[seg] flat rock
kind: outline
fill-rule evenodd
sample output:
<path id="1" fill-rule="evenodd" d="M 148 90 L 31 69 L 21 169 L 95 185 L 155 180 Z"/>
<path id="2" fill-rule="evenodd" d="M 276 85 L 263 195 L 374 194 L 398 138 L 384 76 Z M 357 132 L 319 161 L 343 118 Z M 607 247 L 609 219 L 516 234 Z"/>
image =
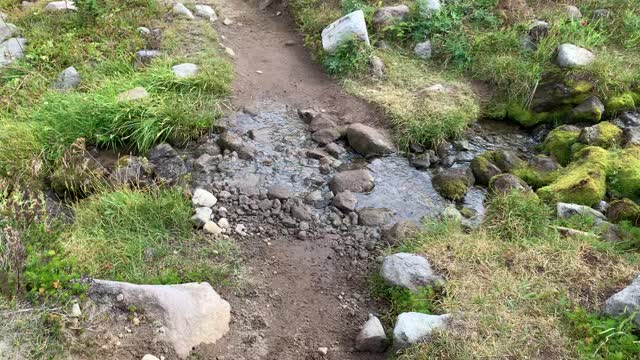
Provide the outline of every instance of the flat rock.
<path id="1" fill-rule="evenodd" d="M 557 60 L 557 64 L 561 67 L 567 68 L 571 68 L 585 66 L 589 64 L 594 61 L 596 57 L 593 53 L 588 50 L 569 43 L 565 43 L 558 46 L 557 52 L 558 52 Z"/>
<path id="2" fill-rule="evenodd" d="M 44 11 L 47 12 L 70 11 L 77 11 L 77 7 L 76 7 L 74 2 L 72 1 L 52 1 L 54 2 L 50 2 L 44 7 Z"/>
<path id="3" fill-rule="evenodd" d="M 162 323 L 166 331 L 156 333 L 157 340 L 163 341 L 172 346 L 179 357 L 186 358 L 194 347 L 203 344 L 213 344 L 228 332 L 230 319 L 230 305 L 218 295 L 208 282 L 171 285 L 136 285 L 128 283 L 103 280 L 92 280 L 88 293 L 89 297 L 97 303 L 110 307 L 115 306 L 119 308 L 133 306 L 144 310 L 146 317 Z M 115 305 L 116 299 L 121 294 L 122 301 Z"/>
<path id="4" fill-rule="evenodd" d="M 604 314 L 611 316 L 631 315 L 631 313 L 636 312 L 640 309 L 640 276 L 637 276 L 629 286 L 611 296 L 605 303 Z M 634 319 L 636 325 L 640 326 L 640 313 L 637 313 Z"/>
<path id="5" fill-rule="evenodd" d="M 426 341 L 432 334 L 436 330 L 446 328 L 448 322 L 451 316 L 450 314 L 438 315 L 430 315 L 413 312 L 399 314 L 393 332 L 393 345 L 394 349 L 402 349 L 419 342 Z"/>
<path id="6" fill-rule="evenodd" d="M 321 31 L 323 49 L 328 53 L 333 53 L 337 50 L 339 46 L 355 37 L 365 42 L 367 46 L 370 46 L 370 42 L 368 34 L 366 21 L 362 10 L 357 10 L 340 18 Z"/>
<path id="7" fill-rule="evenodd" d="M 135 53 L 135 57 L 138 64 L 146 65 L 147 64 L 151 63 L 152 60 L 162 55 L 162 53 L 158 50 L 150 50 L 142 49 L 144 50 L 140 50 Z"/>
<path id="8" fill-rule="evenodd" d="M 337 128 L 328 128 L 317 131 L 312 134 L 312 139 L 316 142 L 321 145 L 326 145 L 334 142 L 342 137 L 342 132 Z"/>
<path id="9" fill-rule="evenodd" d="M 0 44 L 0 66 L 5 66 L 10 64 L 24 56 L 24 49 L 27 43 L 27 40 L 23 38 L 11 38 L 1 43 Z"/>
<path id="10" fill-rule="evenodd" d="M 195 18 L 192 12 L 181 3 L 175 3 L 172 8 L 172 13 L 178 17 L 186 19 L 193 19 Z"/>
<path id="11" fill-rule="evenodd" d="M 195 15 L 203 18 L 208 19 L 213 22 L 217 20 L 218 17 L 215 11 L 211 6 L 207 5 L 197 4 L 199 5 L 195 5 Z"/>
<path id="12" fill-rule="evenodd" d="M 329 182 L 329 187 L 334 194 L 337 194 L 345 191 L 349 191 L 359 193 L 370 192 L 374 187 L 374 178 L 368 170 L 364 169 L 343 171 L 336 174 Z"/>
<path id="13" fill-rule="evenodd" d="M 369 319 L 363 326 L 356 338 L 355 347 L 357 351 L 380 353 L 385 351 L 387 347 L 387 340 L 385 332 L 381 322 L 377 317 L 370 315 Z"/>
<path id="14" fill-rule="evenodd" d="M 217 198 L 210 192 L 204 189 L 199 188 L 194 191 L 193 195 L 192 200 L 193 205 L 197 207 L 213 207 L 217 202 Z"/>
<path id="15" fill-rule="evenodd" d="M 574 204 L 558 202 L 556 207 L 557 211 L 557 216 L 561 218 L 567 218 L 576 215 L 590 216 L 596 219 L 607 220 L 606 216 L 600 212 L 587 206 L 583 205 Z"/>
<path id="16" fill-rule="evenodd" d="M 137 87 L 123 92 L 117 95 L 117 100 L 123 102 L 130 101 L 134 101 L 144 99 L 149 97 L 149 94 L 144 87 Z"/>
<path id="17" fill-rule="evenodd" d="M 347 129 L 347 139 L 350 146 L 357 152 L 366 157 L 384 155 L 393 153 L 394 149 L 392 142 L 381 132 L 374 128 L 358 123 L 356 124 L 351 124 Z"/>
<path id="18" fill-rule="evenodd" d="M 360 225 L 369 226 L 378 226 L 383 225 L 387 223 L 392 219 L 396 212 L 387 208 L 372 208 L 368 207 L 358 210 L 358 217 Z"/>
<path id="19" fill-rule="evenodd" d="M 435 274 L 426 258 L 415 254 L 405 253 L 397 253 L 384 258 L 380 274 L 385 281 L 390 285 L 403 287 L 408 289 L 413 292 L 417 292 L 421 287 L 430 286 L 439 286 L 444 281 L 441 277 Z"/>
<path id="20" fill-rule="evenodd" d="M 54 83 L 52 87 L 59 90 L 69 90 L 75 88 L 79 86 L 81 80 L 80 75 L 76 69 L 72 66 L 62 71 L 59 75 L 57 79 Z"/>
<path id="21" fill-rule="evenodd" d="M 179 64 L 172 67 L 172 71 L 176 77 L 180 79 L 187 78 L 191 77 L 197 74 L 198 70 L 198 66 L 196 64 L 190 63 L 181 63 L 183 64 Z"/>
<path id="22" fill-rule="evenodd" d="M 348 191 L 341 192 L 335 195 L 332 200 L 332 204 L 340 210 L 349 212 L 354 211 L 357 203 L 357 199 L 354 193 Z"/>

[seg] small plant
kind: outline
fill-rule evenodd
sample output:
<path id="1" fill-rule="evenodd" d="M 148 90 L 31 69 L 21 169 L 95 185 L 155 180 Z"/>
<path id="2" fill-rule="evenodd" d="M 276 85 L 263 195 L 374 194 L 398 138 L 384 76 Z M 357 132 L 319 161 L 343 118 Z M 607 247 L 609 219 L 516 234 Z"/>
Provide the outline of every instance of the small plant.
<path id="1" fill-rule="evenodd" d="M 609 318 L 593 314 L 589 314 L 585 309 L 579 307 L 570 311 L 565 314 L 569 324 L 571 336 L 577 341 L 577 351 L 580 355 L 580 359 L 599 359 L 616 360 L 637 359 L 638 354 L 640 354 L 640 339 L 638 336 L 638 330 L 634 324 L 635 312 L 625 317 Z"/>
<path id="2" fill-rule="evenodd" d="M 361 74 L 367 71 L 371 54 L 371 50 L 364 42 L 355 38 L 341 44 L 335 52 L 326 56 L 323 60 L 323 63 L 328 73 L 337 76 L 344 76 Z"/>
<path id="3" fill-rule="evenodd" d="M 387 309 L 385 313 L 382 317 L 385 322 L 390 323 L 394 321 L 398 314 L 405 312 L 416 312 L 428 314 L 439 313 L 438 300 L 442 295 L 442 289 L 431 287 L 422 287 L 415 293 L 405 288 L 396 286 L 388 286 L 379 274 L 374 274 L 369 283 L 370 291 L 372 296 L 388 303 Z"/>
<path id="4" fill-rule="evenodd" d="M 551 209 L 534 195 L 515 192 L 505 195 L 497 195 L 491 199 L 487 212 L 485 224 L 490 232 L 497 237 L 509 241 L 519 242 L 520 241 L 529 241 L 536 242 L 547 237 L 550 231 L 549 227 L 552 213 Z"/>

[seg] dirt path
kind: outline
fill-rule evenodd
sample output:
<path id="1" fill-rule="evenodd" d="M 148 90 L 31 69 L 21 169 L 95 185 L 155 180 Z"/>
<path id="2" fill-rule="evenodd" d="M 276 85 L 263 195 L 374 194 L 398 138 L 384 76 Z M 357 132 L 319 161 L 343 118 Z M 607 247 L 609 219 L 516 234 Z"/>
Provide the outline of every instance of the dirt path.
<path id="1" fill-rule="evenodd" d="M 281 226 L 264 224 L 266 228 L 275 227 L 275 233 L 244 237 L 238 240 L 244 254 L 245 276 L 241 289 L 228 291 L 222 295 L 232 304 L 232 318 L 231 331 L 214 346 L 204 346 L 195 352 L 205 359 L 341 359 L 378 359 L 384 355 L 353 352 L 354 338 L 374 306 L 368 297 L 367 281 L 370 270 L 368 261 L 360 261 L 347 257 L 339 257 L 334 250 L 336 243 L 343 241 L 339 235 L 329 233 L 322 228 L 311 231 L 309 239 L 301 241 Z M 257 112 L 270 111 L 263 105 L 265 101 L 287 109 L 290 121 L 297 121 L 294 110 L 299 107 L 313 107 L 340 115 L 345 122 L 361 122 L 376 123 L 379 119 L 375 109 L 361 100 L 346 94 L 339 85 L 325 75 L 302 46 L 302 40 L 287 15 L 275 16 L 275 10 L 260 12 L 255 4 L 237 0 L 224 0 L 219 3 L 221 18 L 217 26 L 223 44 L 234 50 L 237 77 L 234 87 L 235 105 Z M 235 22 L 228 27 L 220 23 L 226 16 Z M 251 226 L 256 226 L 266 219 L 257 216 Z M 329 353 L 323 357 L 317 349 L 327 347 Z"/>
<path id="2" fill-rule="evenodd" d="M 340 85 L 325 74 L 321 66 L 312 59 L 307 49 L 304 48 L 302 35 L 296 32 L 294 22 L 290 17 L 287 8 L 280 5 L 280 1 L 275 1 L 266 11 L 259 11 L 255 0 L 220 0 L 218 6 L 221 10 L 221 20 L 227 17 L 235 22 L 227 27 L 220 22 L 216 24 L 219 34 L 225 38 L 220 41 L 235 51 L 236 80 L 234 86 L 234 103 L 239 106 L 253 107 L 258 102 L 264 100 L 281 102 L 293 108 L 301 108 L 316 107 L 342 116 L 345 122 L 381 123 L 382 118 L 379 111 L 359 98 L 346 94 Z M 277 16 L 277 11 L 283 14 Z"/>

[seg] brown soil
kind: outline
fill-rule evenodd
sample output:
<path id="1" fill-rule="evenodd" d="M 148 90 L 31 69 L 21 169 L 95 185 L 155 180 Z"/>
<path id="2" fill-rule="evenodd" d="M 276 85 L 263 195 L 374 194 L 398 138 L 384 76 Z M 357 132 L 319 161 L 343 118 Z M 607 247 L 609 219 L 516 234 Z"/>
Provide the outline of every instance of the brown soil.
<path id="1" fill-rule="evenodd" d="M 373 106 L 358 98 L 347 94 L 338 83 L 325 74 L 321 66 L 313 60 L 308 50 L 304 48 L 302 35 L 295 31 L 295 25 L 285 5 L 278 1 L 263 11 L 258 10 L 257 1 L 231 0 L 222 0 L 218 4 L 220 18 L 216 26 L 221 36 L 221 43 L 235 51 L 236 79 L 234 85 L 234 102 L 236 106 L 251 108 L 257 103 L 264 100 L 283 103 L 295 108 L 315 107 L 341 116 L 345 122 L 361 122 L 382 124 L 381 112 Z M 235 22 L 229 26 L 222 25 L 222 21 L 226 16 Z M 281 12 L 280 16 L 275 14 Z"/>

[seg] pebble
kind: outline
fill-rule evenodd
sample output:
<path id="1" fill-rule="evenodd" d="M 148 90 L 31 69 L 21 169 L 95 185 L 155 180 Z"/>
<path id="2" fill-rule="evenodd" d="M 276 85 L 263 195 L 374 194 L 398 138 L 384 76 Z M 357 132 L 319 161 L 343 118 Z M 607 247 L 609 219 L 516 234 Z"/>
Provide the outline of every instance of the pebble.
<path id="1" fill-rule="evenodd" d="M 233 20 L 229 19 L 230 18 L 226 18 L 223 20 L 223 24 L 227 26 L 231 25 L 233 24 Z"/>
<path id="2" fill-rule="evenodd" d="M 328 354 L 328 348 L 326 347 L 319 347 L 318 350 L 317 350 L 320 355 L 325 356 Z"/>
<path id="3" fill-rule="evenodd" d="M 227 47 L 225 47 L 225 53 L 226 53 L 231 57 L 235 57 L 235 53 L 231 48 Z"/>
<path id="4" fill-rule="evenodd" d="M 82 312 L 78 303 L 74 303 L 72 306 L 71 312 L 71 316 L 74 317 L 80 317 L 82 314 Z"/>

